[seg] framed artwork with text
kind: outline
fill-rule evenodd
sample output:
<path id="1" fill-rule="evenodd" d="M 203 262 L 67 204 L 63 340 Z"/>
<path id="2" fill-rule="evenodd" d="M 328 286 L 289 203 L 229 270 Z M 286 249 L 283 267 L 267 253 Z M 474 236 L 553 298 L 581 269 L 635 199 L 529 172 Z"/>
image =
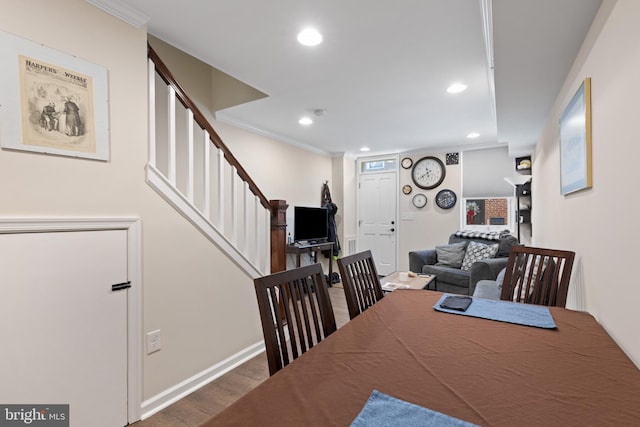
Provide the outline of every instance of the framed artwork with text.
<path id="1" fill-rule="evenodd" d="M 0 32 L 0 72 L 4 80 L 0 88 L 0 146 L 4 148 L 107 161 L 109 160 L 108 89 L 107 69 L 103 67 L 5 32 Z"/>

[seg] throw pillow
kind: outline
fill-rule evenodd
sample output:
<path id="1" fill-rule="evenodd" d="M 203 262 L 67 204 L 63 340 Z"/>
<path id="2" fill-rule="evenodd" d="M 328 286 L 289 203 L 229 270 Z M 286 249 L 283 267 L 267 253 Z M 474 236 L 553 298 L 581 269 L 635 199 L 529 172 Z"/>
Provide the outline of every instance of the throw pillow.
<path id="1" fill-rule="evenodd" d="M 498 243 L 490 245 L 485 244 L 471 241 L 467 247 L 464 258 L 462 263 L 461 270 L 469 270 L 472 264 L 478 261 L 489 258 L 493 258 L 497 252 L 499 245 Z"/>
<path id="2" fill-rule="evenodd" d="M 535 257 L 535 262 L 531 265 L 534 259 L 530 258 L 527 262 L 527 264 L 524 270 L 524 286 L 520 290 L 520 279 L 517 283 L 513 295 L 513 300 L 517 301 L 520 294 L 520 302 L 526 302 L 533 293 L 534 289 L 538 282 L 538 271 L 540 263 L 540 257 Z M 540 273 L 542 278 L 544 272 L 548 265 L 549 261 L 549 257 L 544 257 L 542 267 Z M 529 274 L 531 274 L 531 284 L 527 295 L 526 285 L 529 278 Z M 521 268 L 518 272 L 522 272 Z"/>
<path id="3" fill-rule="evenodd" d="M 495 257 L 499 258 L 504 257 L 508 257 L 510 253 L 511 247 L 514 246 L 521 245 L 518 241 L 514 236 L 510 235 L 503 235 L 500 239 L 499 244 L 499 248 Z"/>
<path id="4" fill-rule="evenodd" d="M 503 284 L 504 280 L 504 277 L 506 273 L 506 268 L 503 268 L 498 274 L 496 280 L 496 284 L 498 288 L 498 289 L 502 289 Z"/>
<path id="5" fill-rule="evenodd" d="M 466 248 L 468 242 L 460 242 L 451 244 L 437 246 L 435 247 L 437 259 L 436 266 L 445 266 L 458 269 L 461 268 Z"/>

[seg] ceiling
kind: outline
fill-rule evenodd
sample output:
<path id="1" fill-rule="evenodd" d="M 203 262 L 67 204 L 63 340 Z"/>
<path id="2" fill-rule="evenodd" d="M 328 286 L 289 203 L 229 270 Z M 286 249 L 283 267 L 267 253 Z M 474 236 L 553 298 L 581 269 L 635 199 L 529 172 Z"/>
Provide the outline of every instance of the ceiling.
<path id="1" fill-rule="evenodd" d="M 459 150 L 509 145 L 511 152 L 528 151 L 535 144 L 551 107 L 599 7 L 602 0 L 269 0 L 191 0 L 177 3 L 173 0 L 86 0 L 136 25 L 147 25 L 149 33 L 268 95 L 264 98 L 215 112 L 217 118 L 278 139 L 325 153 L 359 155 L 362 147 L 369 147 L 368 155 L 407 152 Z M 323 34 L 324 42 L 314 47 L 301 46 L 295 35 L 305 26 L 313 26 Z M 454 96 L 445 91 L 451 82 L 465 82 L 469 89 Z M 306 114 L 315 122 L 308 126 L 298 125 L 298 119 Z M 473 140 L 466 138 L 471 131 L 481 135 Z M 320 108 L 325 114 L 313 113 Z"/>

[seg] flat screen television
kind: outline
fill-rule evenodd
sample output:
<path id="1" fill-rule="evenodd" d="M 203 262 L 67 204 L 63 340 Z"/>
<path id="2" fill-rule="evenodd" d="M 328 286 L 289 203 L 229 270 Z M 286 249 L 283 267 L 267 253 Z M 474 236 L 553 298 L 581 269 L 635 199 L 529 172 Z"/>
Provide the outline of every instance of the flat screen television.
<path id="1" fill-rule="evenodd" d="M 303 241 L 316 242 L 323 242 L 328 240 L 328 210 L 324 208 L 294 206 L 294 240 L 297 242 Z"/>

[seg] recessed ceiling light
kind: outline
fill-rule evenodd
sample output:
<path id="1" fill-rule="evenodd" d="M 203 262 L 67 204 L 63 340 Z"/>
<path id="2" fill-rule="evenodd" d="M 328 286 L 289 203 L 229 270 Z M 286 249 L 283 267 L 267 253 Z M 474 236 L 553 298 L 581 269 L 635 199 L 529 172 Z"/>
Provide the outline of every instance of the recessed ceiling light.
<path id="1" fill-rule="evenodd" d="M 363 147 L 361 148 L 360 149 L 361 152 L 366 152 L 370 151 L 370 148 L 366 147 Z"/>
<path id="2" fill-rule="evenodd" d="M 298 123 L 302 125 L 311 125 L 313 122 L 311 118 L 305 116 L 299 119 Z"/>
<path id="3" fill-rule="evenodd" d="M 480 134 L 476 132 L 472 132 L 467 135 L 467 138 L 472 139 L 478 138 L 480 135 Z"/>
<path id="4" fill-rule="evenodd" d="M 306 46 L 315 46 L 321 43 L 323 39 L 322 35 L 314 28 L 306 28 L 299 33 L 297 37 L 298 42 Z"/>
<path id="5" fill-rule="evenodd" d="M 453 94 L 462 92 L 467 89 L 467 85 L 463 83 L 455 82 L 457 83 L 453 83 L 447 88 L 447 92 Z"/>

